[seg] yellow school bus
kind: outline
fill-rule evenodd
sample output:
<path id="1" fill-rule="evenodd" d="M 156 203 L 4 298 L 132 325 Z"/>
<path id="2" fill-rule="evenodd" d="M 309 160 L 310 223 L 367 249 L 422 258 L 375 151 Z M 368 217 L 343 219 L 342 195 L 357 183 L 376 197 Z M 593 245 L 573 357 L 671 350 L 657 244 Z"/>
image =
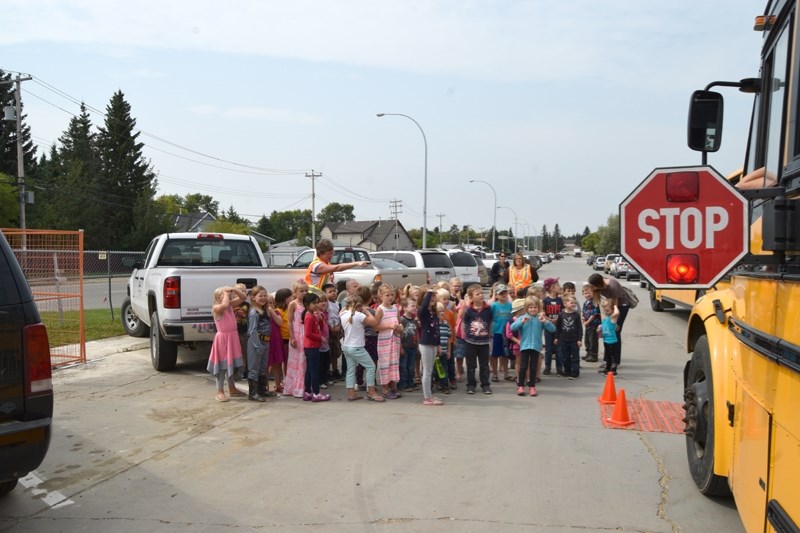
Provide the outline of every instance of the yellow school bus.
<path id="1" fill-rule="evenodd" d="M 755 29 L 764 35 L 759 76 L 735 82 L 712 82 L 693 99 L 689 119 L 689 146 L 704 153 L 718 149 L 722 131 L 722 95 L 709 89 L 719 86 L 735 87 L 754 96 L 754 108 L 740 191 L 748 199 L 750 215 L 750 252 L 730 273 L 727 287 L 707 293 L 695 302 L 688 322 L 687 347 L 690 357 L 685 369 L 686 447 L 690 472 L 701 493 L 713 496 L 732 494 L 747 532 L 800 532 L 800 45 L 798 40 L 800 0 L 770 0 L 762 16 L 756 19 Z"/>

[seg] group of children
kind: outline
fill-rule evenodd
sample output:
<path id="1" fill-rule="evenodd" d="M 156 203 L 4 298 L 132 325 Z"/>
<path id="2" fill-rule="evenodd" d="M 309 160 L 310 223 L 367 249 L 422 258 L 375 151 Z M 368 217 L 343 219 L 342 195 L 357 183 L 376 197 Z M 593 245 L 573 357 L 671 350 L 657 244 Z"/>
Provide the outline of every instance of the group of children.
<path id="1" fill-rule="evenodd" d="M 598 360 L 598 335 L 604 340 L 605 363 L 600 372 L 616 374 L 619 358 L 615 326 L 618 309 L 612 300 L 601 300 L 589 284 L 583 287 L 584 304 L 579 310 L 574 283 L 566 282 L 562 288 L 557 277 L 544 280 L 543 289 L 532 285 L 515 293 L 513 301 L 505 284 L 495 283 L 487 301 L 480 285 L 470 285 L 462 297 L 462 280 L 455 278 L 433 286 L 394 288 L 387 284 L 369 287 L 348 283 L 346 295 L 338 295 L 332 283 L 312 292 L 304 281 L 298 280 L 291 289 L 280 289 L 271 296 L 263 286 L 254 286 L 247 295 L 245 286 L 219 287 L 214 294 L 213 314 L 217 329 L 207 367 L 216 377 L 218 402 L 229 401 L 223 389 L 227 378 L 229 397 L 244 396 L 234 385 L 237 375 L 248 379 L 248 400 L 263 402 L 266 397 L 282 394 L 317 403 L 331 400 L 323 389 L 344 378 L 349 402 L 365 398 L 358 392 L 367 390 L 366 399 L 377 402 L 401 398 L 404 393 L 422 389 L 423 405 L 443 405 L 443 400 L 433 394 L 434 388 L 447 396 L 466 378 L 466 394 L 475 394 L 479 382 L 483 394 L 492 394 L 491 382 L 499 382 L 501 372 L 505 380 L 516 382 L 518 396 L 536 396 L 541 374 L 550 375 L 554 359 L 557 375 L 574 379 L 580 377 L 580 347 L 586 349 L 585 362 Z M 275 383 L 274 391 L 269 388 L 269 374 Z M 516 368 L 516 379 L 508 372 Z"/>

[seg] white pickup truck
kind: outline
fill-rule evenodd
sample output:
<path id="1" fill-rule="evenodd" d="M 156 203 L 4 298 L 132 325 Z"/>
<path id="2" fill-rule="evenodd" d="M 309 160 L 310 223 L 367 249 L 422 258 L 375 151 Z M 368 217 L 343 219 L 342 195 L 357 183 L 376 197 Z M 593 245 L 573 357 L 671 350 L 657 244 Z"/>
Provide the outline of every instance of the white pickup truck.
<path id="1" fill-rule="evenodd" d="M 171 233 L 156 236 L 146 249 L 144 263 L 131 263 L 134 269 L 128 282 L 128 296 L 122 304 L 122 322 L 129 335 L 139 337 L 150 336 L 151 359 L 155 370 L 166 371 L 175 369 L 178 345 L 183 345 L 195 348 L 197 343 L 212 341 L 216 330 L 212 315 L 213 293 L 217 287 L 243 283 L 249 288 L 259 284 L 271 291 L 290 286 L 300 277 L 295 269 L 267 269 L 264 257 L 254 238 L 245 235 L 201 233 Z"/>

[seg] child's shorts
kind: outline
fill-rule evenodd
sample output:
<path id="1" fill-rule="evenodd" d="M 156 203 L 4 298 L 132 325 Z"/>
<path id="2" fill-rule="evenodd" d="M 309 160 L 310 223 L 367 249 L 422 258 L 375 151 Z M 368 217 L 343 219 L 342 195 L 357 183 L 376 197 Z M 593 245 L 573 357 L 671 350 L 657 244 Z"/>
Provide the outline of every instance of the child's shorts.
<path id="1" fill-rule="evenodd" d="M 506 339 L 503 334 L 495 333 L 493 336 L 492 348 L 491 355 L 495 357 L 503 357 L 507 356 L 506 347 Z"/>
<path id="2" fill-rule="evenodd" d="M 455 341 L 454 348 L 454 354 L 455 358 L 460 359 L 464 359 L 466 352 L 466 342 L 462 339 L 457 337 Z"/>

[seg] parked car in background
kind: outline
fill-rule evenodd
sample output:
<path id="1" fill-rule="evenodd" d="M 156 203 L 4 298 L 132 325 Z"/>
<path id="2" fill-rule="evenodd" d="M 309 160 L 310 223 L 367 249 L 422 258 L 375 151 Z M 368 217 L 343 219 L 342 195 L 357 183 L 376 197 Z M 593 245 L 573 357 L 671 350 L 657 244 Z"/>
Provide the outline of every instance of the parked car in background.
<path id="1" fill-rule="evenodd" d="M 603 269 L 605 274 L 610 274 L 611 265 L 619 258 L 622 257 L 618 254 L 608 254 L 605 259 L 605 263 Z"/>
<path id="2" fill-rule="evenodd" d="M 445 251 L 452 263 L 455 271 L 455 275 L 461 279 L 465 287 L 471 284 L 480 284 L 480 277 L 478 263 L 479 260 L 472 253 L 457 249 L 450 249 Z"/>
<path id="3" fill-rule="evenodd" d="M 630 263 L 628 263 L 628 267 L 625 274 L 625 279 L 629 281 L 633 279 L 636 279 L 641 280 L 641 277 L 639 271 L 634 268 Z"/>
<path id="4" fill-rule="evenodd" d="M 533 266 L 534 270 L 537 270 L 541 268 L 543 263 L 542 262 L 541 256 L 537 255 L 528 255 L 524 256 L 527 263 Z"/>
<path id="5" fill-rule="evenodd" d="M 365 248 L 345 246 L 347 247 L 334 247 L 334 252 L 331 260 L 331 264 L 366 261 L 370 263 L 364 267 L 358 267 L 335 273 L 335 279 L 337 283 L 353 279 L 364 285 L 368 286 L 374 283 L 387 283 L 395 287 L 402 287 L 409 283 L 416 285 L 428 284 L 428 271 L 422 268 L 410 269 L 405 265 L 400 264 L 406 270 L 396 268 L 390 264 L 390 268 L 383 269 L 375 261 L 375 257 L 371 256 Z M 293 264 L 291 268 L 306 269 L 316 255 L 315 250 L 311 249 L 302 253 Z M 394 260 L 390 263 L 398 264 Z"/>
<path id="6" fill-rule="evenodd" d="M 380 251 L 370 253 L 371 257 L 390 259 L 401 263 L 412 268 L 423 268 L 427 270 L 429 275 L 429 283 L 433 284 L 443 280 L 447 281 L 455 276 L 455 270 L 452 262 L 449 257 L 444 251 L 436 249 L 421 249 L 423 250 L 401 251 Z"/>
<path id="7" fill-rule="evenodd" d="M 540 259 L 542 262 L 542 264 L 547 264 L 551 262 L 551 258 L 549 254 L 542 254 L 541 256 L 540 254 Z"/>
<path id="8" fill-rule="evenodd" d="M 620 258 L 612 264 L 610 274 L 619 279 L 625 277 L 630 267 L 630 265 L 624 258 Z"/>
<path id="9" fill-rule="evenodd" d="M 478 264 L 478 272 L 480 280 L 480 284 L 483 286 L 488 286 L 490 278 L 489 274 L 489 270 L 485 265 L 482 259 L 476 257 Z"/>
<path id="10" fill-rule="evenodd" d="M 604 269 L 605 261 L 606 257 L 604 256 L 597 256 L 594 262 L 593 269 L 596 270 L 602 270 Z"/>
<path id="11" fill-rule="evenodd" d="M 39 313 L 27 281 L 5 237 L 0 231 L 0 497 L 16 488 L 18 480 L 37 468 L 44 459 L 50 444 L 53 413 L 53 396 L 49 342 L 46 328 L 41 321 Z"/>

